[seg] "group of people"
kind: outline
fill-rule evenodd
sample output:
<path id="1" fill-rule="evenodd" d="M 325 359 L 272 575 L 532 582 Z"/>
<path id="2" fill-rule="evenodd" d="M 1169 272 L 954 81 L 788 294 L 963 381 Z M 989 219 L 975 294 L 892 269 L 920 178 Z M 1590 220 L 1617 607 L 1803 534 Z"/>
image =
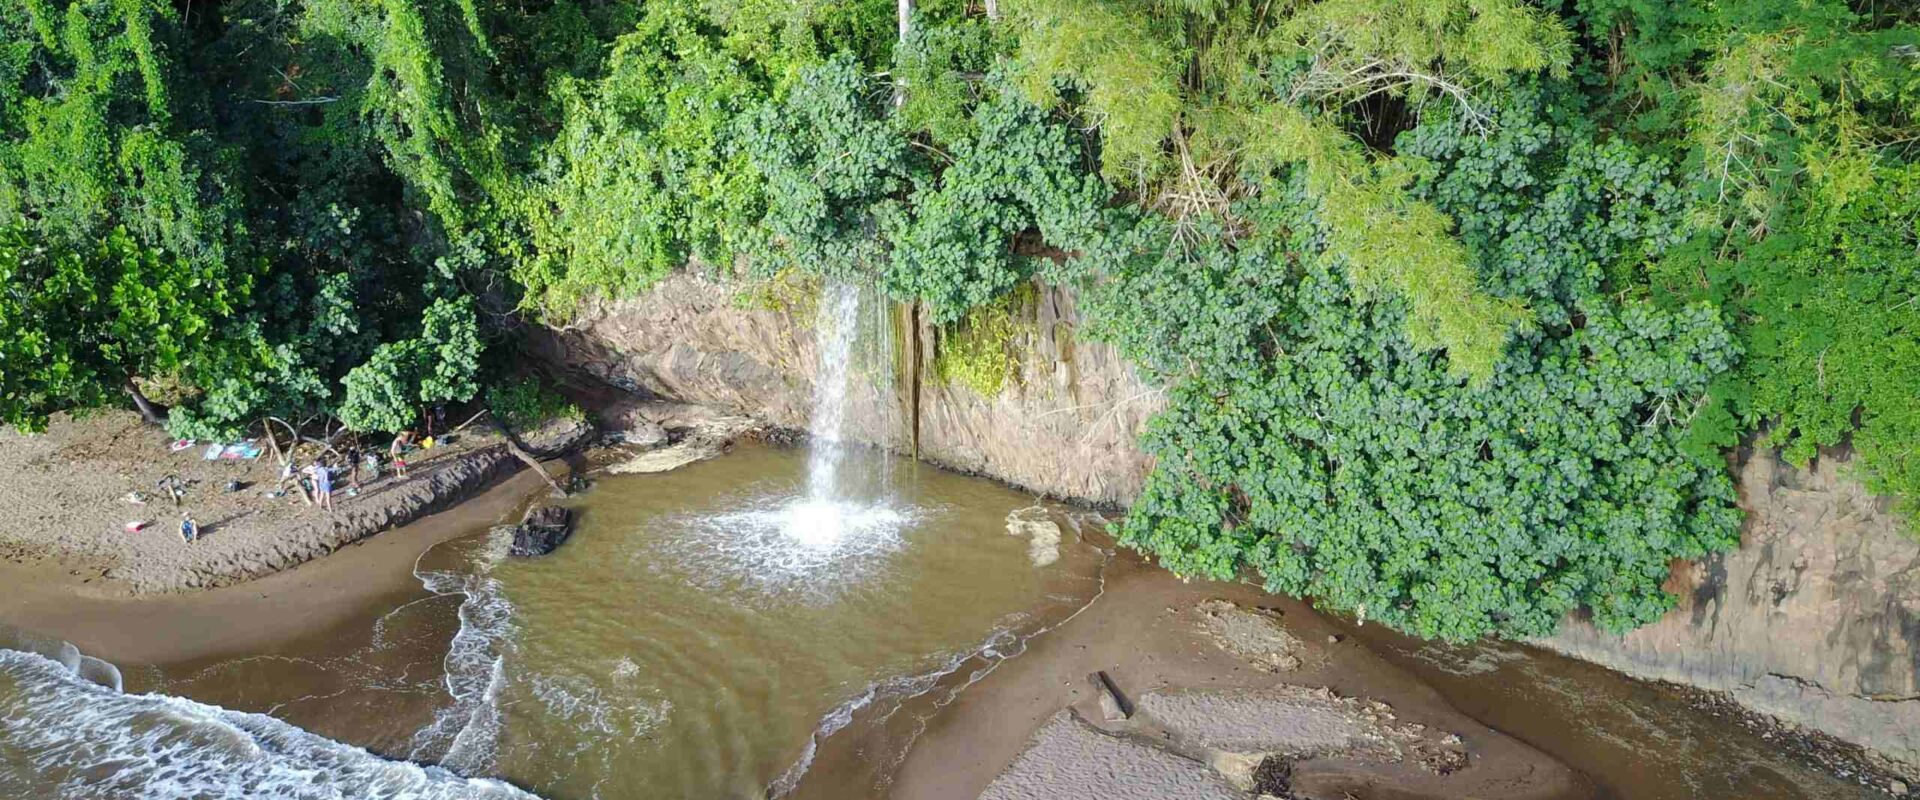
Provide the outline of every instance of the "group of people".
<path id="1" fill-rule="evenodd" d="M 290 461 L 282 471 L 279 488 L 267 495 L 277 497 L 283 493 L 288 482 L 293 481 L 305 502 L 331 513 L 334 507 L 333 500 L 334 479 L 337 469 L 326 465 L 322 459 L 302 468 Z M 353 447 L 345 454 L 347 465 L 341 468 L 348 471 L 351 490 L 357 494 L 364 474 L 368 481 L 379 477 L 380 465 L 378 454 Z M 396 478 L 405 479 L 410 473 L 406 456 L 415 446 L 415 433 L 409 429 L 395 436 L 386 450 Z M 174 475 L 168 475 L 159 482 L 159 488 L 173 498 L 176 507 L 180 505 L 185 494 L 187 482 Z M 200 527 L 189 512 L 183 512 L 180 533 L 185 542 L 192 543 L 199 537 Z M 233 491 L 242 484 L 236 481 L 229 483 L 229 491 Z"/>
<path id="2" fill-rule="evenodd" d="M 329 512 L 333 511 L 333 479 L 335 470 L 321 462 L 316 462 L 299 471 L 302 491 L 308 502 Z M 364 469 L 369 479 L 378 478 L 379 463 L 377 454 L 362 451 L 357 447 L 349 450 L 346 456 L 350 485 L 355 493 L 359 490 Z M 414 446 L 414 432 L 401 431 L 390 443 L 388 455 L 397 478 L 404 479 L 410 474 L 405 456 Z M 295 465 L 289 464 L 283 476 L 283 481 L 293 475 Z"/>

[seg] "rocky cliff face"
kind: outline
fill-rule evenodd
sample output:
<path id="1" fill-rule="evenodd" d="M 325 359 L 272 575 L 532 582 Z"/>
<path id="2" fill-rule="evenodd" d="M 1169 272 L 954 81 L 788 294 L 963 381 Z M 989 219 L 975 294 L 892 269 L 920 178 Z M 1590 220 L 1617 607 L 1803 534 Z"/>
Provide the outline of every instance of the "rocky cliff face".
<path id="1" fill-rule="evenodd" d="M 1023 353 L 1015 376 L 997 396 L 985 399 L 966 387 L 944 383 L 934 371 L 940 335 L 931 326 L 909 322 L 904 309 L 870 302 L 866 322 L 879 338 L 890 338 L 892 368 L 864 373 L 851 393 L 848 425 L 856 437 L 904 451 L 913 449 L 914 361 L 918 360 L 918 450 L 923 459 L 961 471 L 985 474 L 1037 493 L 1105 505 L 1123 505 L 1138 492 L 1151 464 L 1134 443 L 1145 420 L 1160 408 L 1160 394 L 1109 348 L 1077 337 L 1080 318 L 1070 291 L 1042 287 L 1022 310 L 1016 349 Z M 678 272 L 636 299 L 587 305 L 569 324 L 534 336 L 535 353 L 628 391 L 749 414 L 783 426 L 806 428 L 812 403 L 816 320 L 810 303 L 775 309 L 741 307 L 738 288 Z M 906 334 L 917 327 L 919 346 Z"/>
<path id="2" fill-rule="evenodd" d="M 1843 458 L 1824 458 L 1811 470 L 1797 469 L 1764 452 L 1745 455 L 1737 466 L 1747 521 L 1740 550 L 1676 568 L 1670 587 L 1683 598 L 1679 608 L 1654 625 L 1617 638 L 1575 620 L 1546 646 L 1639 676 L 1723 691 L 1756 710 L 1866 746 L 1887 758 L 1895 771 L 1920 775 L 1920 545 L 1884 503 L 1847 478 Z M 1044 288 L 1023 311 L 1027 324 L 1019 378 L 993 399 L 941 382 L 932 371 L 938 333 L 920 324 L 919 445 L 922 458 L 1059 497 L 1123 506 L 1137 493 L 1151 464 L 1136 446 L 1137 435 L 1161 400 L 1112 350 L 1074 337 L 1080 321 L 1070 292 Z M 738 306 L 735 287 L 677 274 L 637 299 L 588 306 L 570 325 L 536 336 L 538 353 L 633 392 L 717 407 L 797 428 L 807 425 L 815 365 L 812 307 L 751 311 Z M 908 346 L 895 376 L 866 380 L 853 397 L 853 427 L 866 439 L 910 449 L 913 348 Z"/>
<path id="3" fill-rule="evenodd" d="M 1844 454 L 1825 455 L 1805 471 L 1782 462 L 1771 450 L 1744 452 L 1736 467 L 1746 520 L 1740 549 L 1676 567 L 1667 587 L 1681 597 L 1680 606 L 1658 622 L 1619 638 L 1575 621 L 1542 645 L 1641 677 L 1682 683 L 1725 692 L 1750 708 L 1860 744 L 1893 761 L 1895 771 L 1920 775 L 1920 545 L 1886 503 L 1849 478 Z"/>

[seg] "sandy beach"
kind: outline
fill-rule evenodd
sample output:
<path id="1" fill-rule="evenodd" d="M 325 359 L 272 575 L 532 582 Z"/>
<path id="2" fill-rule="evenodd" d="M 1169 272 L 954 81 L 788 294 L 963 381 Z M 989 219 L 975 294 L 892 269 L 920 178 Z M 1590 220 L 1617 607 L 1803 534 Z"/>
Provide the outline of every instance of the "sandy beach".
<path id="1" fill-rule="evenodd" d="M 369 537 L 329 555 L 254 581 L 202 591 L 141 596 L 105 596 L 93 585 L 48 564 L 0 564 L 0 585 L 11 587 L 0 600 L 0 621 L 35 634 L 71 641 L 84 652 L 124 666 L 170 663 L 273 651 L 280 642 L 302 637 L 363 615 L 365 609 L 391 607 L 392 600 L 420 590 L 412 568 L 421 554 L 435 545 L 503 521 L 516 520 L 527 504 L 544 496 L 542 481 L 528 470 L 501 481 L 452 508 L 381 535 Z M 567 465 L 555 461 L 548 468 L 563 475 Z"/>
<path id="2" fill-rule="evenodd" d="M 253 459 L 203 459 L 204 442 L 172 451 L 166 432 L 144 423 L 131 412 L 105 411 L 81 417 L 58 415 L 45 433 L 30 435 L 0 430 L 0 498 L 5 498 L 12 524 L 0 527 L 0 565 L 39 565 L 35 575 L 70 577 L 72 594 L 105 597 L 174 592 L 231 585 L 262 577 L 327 554 L 341 546 L 450 507 L 521 465 L 492 433 L 463 433 L 446 445 L 414 453 L 412 474 L 404 480 L 388 475 L 365 482 L 357 496 L 350 496 L 348 479 L 338 477 L 332 514 L 302 502 L 294 489 L 279 497 L 266 496 L 278 488 L 281 467 L 267 451 Z M 592 429 L 580 423 L 560 423 L 527 435 L 527 444 L 537 452 L 561 453 L 583 444 Z M 177 531 L 182 513 L 191 513 L 200 526 L 201 538 L 188 544 Z M 185 481 L 185 495 L 177 506 L 157 485 L 170 475 Z M 128 522 L 146 523 L 140 530 L 127 531 Z M 302 451 L 299 463 L 308 463 L 312 452 Z"/>

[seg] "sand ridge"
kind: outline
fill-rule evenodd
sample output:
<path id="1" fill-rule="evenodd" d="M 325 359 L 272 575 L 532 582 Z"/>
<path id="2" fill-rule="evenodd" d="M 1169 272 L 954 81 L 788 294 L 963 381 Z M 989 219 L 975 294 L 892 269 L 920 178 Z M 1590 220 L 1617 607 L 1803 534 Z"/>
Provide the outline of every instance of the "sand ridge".
<path id="1" fill-rule="evenodd" d="M 267 453 L 254 460 L 203 460 L 204 442 L 173 452 L 169 435 L 128 412 L 108 409 L 83 416 L 57 415 L 45 433 L 28 435 L 9 430 L 0 432 L 0 491 L 11 522 L 0 526 L 0 560 L 22 565 L 59 566 L 80 585 L 80 592 L 105 596 L 160 593 L 229 585 L 280 571 L 457 502 L 519 465 L 496 436 L 480 432 L 458 435 L 452 444 L 416 454 L 412 475 L 402 481 L 389 475 L 366 483 L 357 497 L 347 497 L 348 480 L 337 477 L 333 514 L 302 502 L 294 491 L 280 497 L 262 496 L 278 485 L 282 467 Z M 527 444 L 538 452 L 559 452 L 581 445 L 591 434 L 591 426 L 567 420 L 527 436 Z M 190 512 L 201 527 L 202 538 L 189 544 L 178 534 L 182 512 Z M 175 475 L 188 485 L 177 508 L 157 483 Z M 149 523 L 134 533 L 124 528 L 130 520 Z M 226 491 L 231 481 L 239 481 L 239 491 Z M 137 492 L 144 505 L 127 500 Z"/>

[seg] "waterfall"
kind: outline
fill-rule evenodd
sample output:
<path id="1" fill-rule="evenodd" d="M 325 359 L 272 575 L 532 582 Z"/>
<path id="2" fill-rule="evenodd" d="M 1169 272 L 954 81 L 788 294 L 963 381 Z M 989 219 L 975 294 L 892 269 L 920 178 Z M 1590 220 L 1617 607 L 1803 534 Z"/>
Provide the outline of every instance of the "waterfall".
<path id="1" fill-rule="evenodd" d="M 859 290 L 856 286 L 835 282 L 825 288 L 819 303 L 815 327 L 818 361 L 809 426 L 811 437 L 808 470 L 808 500 L 815 504 L 831 504 L 842 494 L 837 475 L 845 454 L 843 443 L 855 342 L 859 337 Z"/>
<path id="2" fill-rule="evenodd" d="M 893 539 L 907 517 L 890 505 L 888 458 L 885 454 L 866 455 L 851 447 L 850 423 L 856 400 L 863 402 L 860 420 L 880 419 L 883 429 L 892 423 L 885 411 L 892 396 L 884 390 L 893 370 L 891 328 L 888 314 L 861 314 L 862 307 L 886 309 L 885 302 L 863 302 L 861 287 L 832 281 L 822 290 L 815 321 L 817 365 L 809 424 L 811 437 L 805 495 L 792 500 L 779 513 L 779 529 L 787 542 L 803 545 L 801 551 L 813 554 L 798 561 L 812 564 L 816 557 L 856 552 Z M 884 387 L 879 391 L 868 391 L 868 383 Z"/>

